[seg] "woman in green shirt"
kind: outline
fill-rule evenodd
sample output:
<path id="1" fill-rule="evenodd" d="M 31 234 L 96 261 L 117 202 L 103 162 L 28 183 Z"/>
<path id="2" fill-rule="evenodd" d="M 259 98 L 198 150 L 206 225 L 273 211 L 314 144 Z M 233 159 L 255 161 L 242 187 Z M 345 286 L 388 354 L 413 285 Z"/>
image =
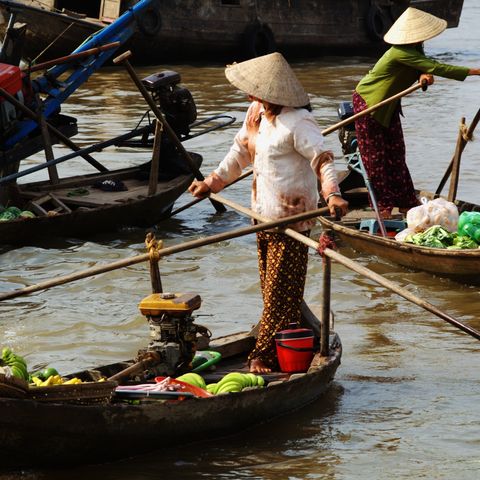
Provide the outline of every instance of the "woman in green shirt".
<path id="1" fill-rule="evenodd" d="M 410 6 L 397 20 L 386 34 L 383 40 L 393 45 L 379 60 L 373 68 L 358 84 L 353 95 L 354 112 L 357 113 L 377 103 L 404 90 L 417 81 L 432 84 L 434 75 L 462 81 L 469 75 L 480 75 L 480 70 L 443 64 L 425 56 L 423 48 L 423 42 L 438 35 L 444 31 L 447 25 L 446 21 Z M 400 118 L 401 109 L 400 100 L 396 100 L 355 122 L 359 149 L 364 165 L 371 182 L 382 217 L 389 218 L 393 208 L 397 207 L 403 212 L 419 204 L 405 158 L 405 146 Z"/>

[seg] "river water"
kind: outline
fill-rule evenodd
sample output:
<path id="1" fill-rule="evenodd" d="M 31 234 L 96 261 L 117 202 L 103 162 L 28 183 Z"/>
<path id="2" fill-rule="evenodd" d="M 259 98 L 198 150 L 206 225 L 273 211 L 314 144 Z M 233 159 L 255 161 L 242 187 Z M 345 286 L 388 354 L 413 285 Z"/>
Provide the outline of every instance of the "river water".
<path id="1" fill-rule="evenodd" d="M 48 479 L 170 479 L 218 478 L 281 479 L 383 479 L 387 478 L 472 479 L 480 475 L 479 449 L 480 385 L 477 369 L 480 351 L 478 342 L 425 311 L 342 266 L 333 265 L 332 300 L 337 329 L 344 346 L 343 360 L 329 393 L 318 402 L 289 417 L 267 425 L 253 426 L 249 431 L 226 440 L 162 452 L 114 464 L 57 471 L 27 471 L 9 478 Z M 65 373 L 91 366 L 131 358 L 148 340 L 148 325 L 137 309 L 138 302 L 151 291 L 147 267 L 141 264 L 0 304 L 0 334 L 4 343 L 25 356 L 30 366 L 48 364 Z M 167 257 L 160 263 L 165 290 L 198 292 L 203 300 L 199 321 L 219 335 L 247 329 L 257 322 L 261 306 L 253 235 Z M 480 106 L 480 77 L 468 77 L 464 83 L 439 78 L 427 93 L 416 93 L 404 100 L 404 123 L 409 165 L 416 186 L 434 191 L 453 154 L 461 116 L 469 123 Z M 76 239 L 56 240 L 40 247 L 2 248 L 0 258 L 0 291 L 7 291 L 101 264 L 144 253 L 144 230 L 133 229 L 84 241 Z M 75 140 L 83 146 L 132 129 L 146 108 L 124 70 L 108 69 L 94 76 L 64 107 L 63 111 L 78 118 L 80 132 Z M 214 64 L 167 65 L 138 70 L 141 77 L 166 68 L 176 69 L 194 96 L 200 117 L 218 113 L 230 113 L 239 119 L 234 125 L 187 142 L 188 149 L 204 155 L 203 172 L 207 175 L 225 155 L 247 107 L 246 97 L 226 83 L 222 65 Z M 479 289 L 397 266 L 341 248 L 341 252 L 429 301 L 473 328 L 480 329 Z M 312 97 L 315 114 L 322 129 L 336 122 L 336 104 L 348 98 L 356 83 L 376 59 L 344 56 L 291 63 Z M 460 26 L 425 44 L 427 52 L 441 61 L 480 68 L 480 5 L 474 0 L 466 0 Z M 248 225 L 250 221 L 231 210 L 219 216 L 206 201 L 159 225 L 157 236 L 168 245 Z M 479 176 L 480 143 L 472 142 L 464 152 L 458 198 L 480 203 Z M 111 148 L 95 157 L 110 167 L 145 162 L 149 154 Z M 321 289 L 321 260 L 312 252 L 306 294 L 307 303 L 319 304 Z M 246 179 L 223 193 L 238 202 L 248 206 L 250 181 Z M 73 160 L 59 166 L 62 174 L 88 173 L 93 170 L 82 160 Z M 326 138 L 327 146 L 336 152 L 338 168 L 344 167 L 336 134 Z M 25 164 L 25 168 L 43 160 L 38 154 Z M 177 205 L 191 200 L 184 194 Z M 57 156 L 68 151 L 56 147 Z"/>

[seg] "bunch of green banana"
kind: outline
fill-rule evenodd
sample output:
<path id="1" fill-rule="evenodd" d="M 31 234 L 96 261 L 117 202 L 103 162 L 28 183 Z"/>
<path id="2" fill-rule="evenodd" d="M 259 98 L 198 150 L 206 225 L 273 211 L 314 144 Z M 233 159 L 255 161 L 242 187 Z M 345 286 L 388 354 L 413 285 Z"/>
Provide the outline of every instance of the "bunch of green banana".
<path id="1" fill-rule="evenodd" d="M 263 377 L 251 373 L 231 372 L 226 375 L 217 383 L 208 384 L 206 388 L 208 392 L 215 395 L 218 394 L 243 391 L 242 390 L 247 387 L 263 387 L 265 383 Z"/>
<path id="2" fill-rule="evenodd" d="M 206 384 L 203 378 L 203 377 L 198 374 L 193 372 L 190 372 L 176 378 L 178 380 L 203 389 L 206 389 Z"/>
<path id="3" fill-rule="evenodd" d="M 2 356 L 0 362 L 0 366 L 4 366 L 4 371 L 18 378 L 28 381 L 29 377 L 27 365 L 23 357 L 14 353 L 9 347 L 4 347 L 2 350 Z"/>

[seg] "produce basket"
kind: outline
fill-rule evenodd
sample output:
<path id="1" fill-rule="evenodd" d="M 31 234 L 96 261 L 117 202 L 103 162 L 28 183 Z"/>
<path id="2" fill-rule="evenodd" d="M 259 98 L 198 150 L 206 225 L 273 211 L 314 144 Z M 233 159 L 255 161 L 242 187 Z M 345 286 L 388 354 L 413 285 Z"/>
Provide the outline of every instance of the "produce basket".
<path id="1" fill-rule="evenodd" d="M 78 404 L 105 404 L 110 402 L 118 383 L 115 381 L 105 381 L 103 382 L 87 382 L 76 384 L 64 384 L 41 387 L 30 387 L 29 392 L 29 398 L 42 402 L 52 402 Z"/>
<path id="2" fill-rule="evenodd" d="M 28 383 L 23 380 L 13 376 L 8 376 L 8 377 L 4 374 L 0 374 L 0 398 L 23 398 L 27 397 L 28 393 Z"/>

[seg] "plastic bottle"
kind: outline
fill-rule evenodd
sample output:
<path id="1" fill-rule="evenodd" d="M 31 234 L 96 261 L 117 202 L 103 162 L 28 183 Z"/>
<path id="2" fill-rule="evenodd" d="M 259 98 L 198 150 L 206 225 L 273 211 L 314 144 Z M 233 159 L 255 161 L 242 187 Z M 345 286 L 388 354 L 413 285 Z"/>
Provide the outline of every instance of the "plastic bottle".
<path id="1" fill-rule="evenodd" d="M 466 211 L 461 213 L 458 223 L 458 234 L 468 236 L 474 240 L 478 243 L 480 243 L 480 212 L 470 212 Z"/>

